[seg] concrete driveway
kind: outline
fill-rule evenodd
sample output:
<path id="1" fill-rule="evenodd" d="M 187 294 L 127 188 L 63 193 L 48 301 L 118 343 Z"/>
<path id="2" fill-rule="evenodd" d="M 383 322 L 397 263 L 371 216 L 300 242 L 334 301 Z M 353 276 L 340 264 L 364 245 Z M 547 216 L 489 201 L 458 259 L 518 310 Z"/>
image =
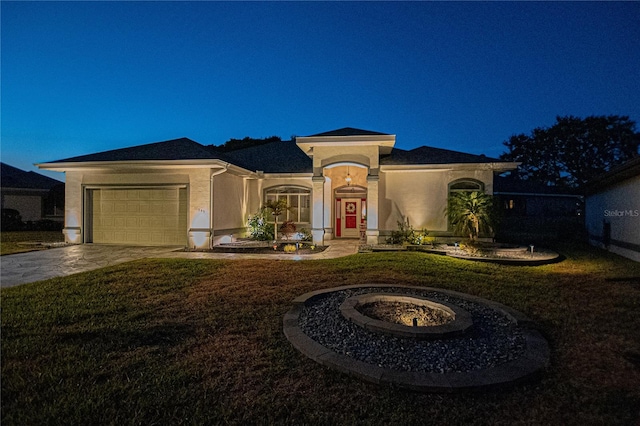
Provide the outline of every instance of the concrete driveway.
<path id="1" fill-rule="evenodd" d="M 139 259 L 148 258 L 181 258 L 204 259 L 256 259 L 303 260 L 335 258 L 357 253 L 358 249 L 357 240 L 333 241 L 326 250 L 318 254 L 294 256 L 286 254 L 276 254 L 270 255 L 193 252 L 181 252 L 179 247 L 148 247 L 97 245 L 74 245 L 40 251 L 8 255 L 0 257 L 0 286 L 4 288 L 51 278 L 65 276 Z"/>

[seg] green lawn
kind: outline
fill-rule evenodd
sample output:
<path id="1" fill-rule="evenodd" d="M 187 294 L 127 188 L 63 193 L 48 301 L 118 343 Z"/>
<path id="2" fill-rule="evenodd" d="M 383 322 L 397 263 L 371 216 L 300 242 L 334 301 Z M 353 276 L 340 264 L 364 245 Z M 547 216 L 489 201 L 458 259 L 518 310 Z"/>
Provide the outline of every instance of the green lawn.
<path id="1" fill-rule="evenodd" d="M 561 249 L 568 259 L 560 263 L 536 267 L 515 267 L 476 263 L 423 253 L 373 253 L 326 261 L 273 261 L 142 260 L 72 276 L 2 290 L 2 414 L 2 425 L 65 424 L 427 424 L 456 425 L 481 424 L 637 425 L 640 415 L 640 264 L 587 247 Z M 358 283 L 397 283 L 454 289 L 504 303 L 534 318 L 553 349 L 550 368 L 538 380 L 503 390 L 472 394 L 420 394 L 366 383 L 318 365 L 294 350 L 282 333 L 282 318 L 294 297 L 311 290 Z"/>
<path id="2" fill-rule="evenodd" d="M 43 243 L 60 242 L 64 241 L 64 236 L 61 231 L 21 231 L 19 232 L 4 232 L 0 233 L 0 255 L 12 254 L 47 249 L 43 246 L 30 244 L 24 244 L 26 243 L 45 242 Z"/>

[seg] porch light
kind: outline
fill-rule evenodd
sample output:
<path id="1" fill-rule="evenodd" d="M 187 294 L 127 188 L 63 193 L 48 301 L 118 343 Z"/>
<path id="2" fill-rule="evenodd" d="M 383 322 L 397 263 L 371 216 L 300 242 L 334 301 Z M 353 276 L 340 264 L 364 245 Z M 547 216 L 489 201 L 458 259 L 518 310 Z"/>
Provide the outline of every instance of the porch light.
<path id="1" fill-rule="evenodd" d="M 347 186 L 350 186 L 352 181 L 352 179 L 349 172 L 349 166 L 348 169 L 347 175 L 345 179 L 345 180 L 347 184 Z"/>

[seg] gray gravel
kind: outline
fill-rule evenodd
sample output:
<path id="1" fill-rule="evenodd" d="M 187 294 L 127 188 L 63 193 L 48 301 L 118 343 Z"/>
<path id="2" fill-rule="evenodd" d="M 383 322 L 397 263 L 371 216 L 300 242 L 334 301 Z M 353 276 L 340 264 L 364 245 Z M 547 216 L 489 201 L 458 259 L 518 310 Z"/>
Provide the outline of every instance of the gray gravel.
<path id="1" fill-rule="evenodd" d="M 436 292 L 398 287 L 371 288 L 364 287 L 328 293 L 308 302 L 299 318 L 299 326 L 305 334 L 320 344 L 336 352 L 370 364 L 401 371 L 412 371 L 442 373 L 463 372 L 492 367 L 519 358 L 524 352 L 524 339 L 518 326 L 501 313 L 483 305 Z M 459 337 L 427 341 L 420 341 L 387 336 L 366 330 L 344 318 L 340 312 L 339 307 L 347 298 L 367 293 L 383 293 L 381 292 L 398 293 L 422 296 L 438 301 L 444 301 L 461 307 L 472 315 L 474 324 L 472 330 Z"/>

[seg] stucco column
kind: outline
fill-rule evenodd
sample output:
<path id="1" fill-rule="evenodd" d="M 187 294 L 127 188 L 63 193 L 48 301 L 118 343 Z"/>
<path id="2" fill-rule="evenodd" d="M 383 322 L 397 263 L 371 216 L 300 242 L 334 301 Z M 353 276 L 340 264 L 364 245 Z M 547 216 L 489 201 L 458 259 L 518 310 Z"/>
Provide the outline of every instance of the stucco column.
<path id="1" fill-rule="evenodd" d="M 378 224 L 378 199 L 379 177 L 378 175 L 367 175 L 367 229 L 366 233 L 367 237 L 367 244 L 378 244 L 379 233 Z"/>
<path id="2" fill-rule="evenodd" d="M 313 176 L 312 180 L 313 184 L 312 195 L 312 229 L 313 243 L 319 245 L 324 245 L 324 188 L 325 176 Z"/>
<path id="3" fill-rule="evenodd" d="M 83 243 L 83 231 L 82 227 L 83 221 L 83 204 L 84 190 L 82 186 L 82 181 L 83 177 L 81 173 L 67 172 L 66 174 L 65 193 L 65 210 L 63 234 L 64 234 L 66 243 L 77 244 Z M 87 218 L 87 222 L 91 219 Z"/>
<path id="4" fill-rule="evenodd" d="M 334 201 L 332 189 L 332 182 L 329 177 L 325 177 L 324 188 L 324 236 L 325 240 L 330 240 L 334 238 L 334 234 L 332 218 L 332 205 Z"/>

